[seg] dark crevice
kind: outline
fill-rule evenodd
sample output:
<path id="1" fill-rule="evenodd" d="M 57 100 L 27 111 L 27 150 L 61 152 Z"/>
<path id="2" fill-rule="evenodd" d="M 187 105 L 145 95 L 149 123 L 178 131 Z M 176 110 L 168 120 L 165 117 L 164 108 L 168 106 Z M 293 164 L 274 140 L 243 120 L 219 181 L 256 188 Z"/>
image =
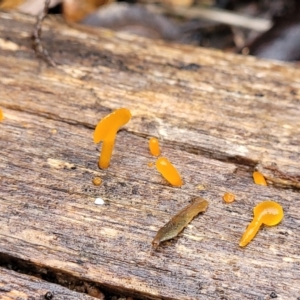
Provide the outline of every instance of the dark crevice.
<path id="1" fill-rule="evenodd" d="M 158 299 L 154 297 L 149 295 L 141 295 L 140 293 L 136 294 L 134 291 L 130 291 L 119 287 L 107 285 L 99 285 L 98 283 L 88 280 L 84 280 L 84 278 L 80 278 L 60 269 L 59 270 L 42 265 L 38 265 L 32 262 L 23 260 L 23 259 L 14 257 L 11 255 L 4 253 L 0 253 L 0 267 L 20 273 L 36 277 L 50 283 L 56 284 L 67 288 L 74 291 L 81 293 L 89 294 L 88 287 L 92 287 L 94 290 L 97 289 L 105 295 L 105 299 L 108 300 L 112 299 L 112 297 L 120 295 L 128 297 L 134 297 L 135 300 L 142 299 Z M 77 263 L 82 265 L 84 262 L 78 260 Z M 53 291 L 48 291 L 55 294 L 55 290 Z"/>
<path id="2" fill-rule="evenodd" d="M 63 119 L 54 114 L 52 114 L 48 112 L 43 112 L 25 109 L 22 108 L 15 105 L 3 105 L 1 106 L 15 111 L 16 111 L 24 113 L 27 113 L 34 116 L 42 117 L 49 120 L 57 121 L 71 125 L 83 127 L 89 129 L 94 129 L 95 126 L 88 123 L 78 121 L 78 120 L 67 119 L 63 118 Z"/>

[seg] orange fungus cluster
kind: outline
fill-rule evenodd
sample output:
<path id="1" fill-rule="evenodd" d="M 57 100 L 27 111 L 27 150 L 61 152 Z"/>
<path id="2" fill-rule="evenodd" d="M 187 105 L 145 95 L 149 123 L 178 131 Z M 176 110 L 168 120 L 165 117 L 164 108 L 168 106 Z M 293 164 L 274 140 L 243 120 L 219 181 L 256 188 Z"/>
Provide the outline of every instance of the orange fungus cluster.
<path id="1" fill-rule="evenodd" d="M 102 148 L 98 164 L 100 168 L 105 169 L 109 166 L 118 130 L 128 122 L 131 118 L 131 114 L 129 110 L 124 108 L 120 108 L 103 118 L 97 125 L 94 132 L 94 143 L 103 142 Z M 277 203 L 273 201 L 265 201 L 254 207 L 254 217 L 252 221 L 246 229 L 239 243 L 240 247 L 246 246 L 255 236 L 261 225 L 274 226 L 281 222 L 284 216 L 282 207 Z M 152 243 L 155 250 L 160 243 L 174 237 L 200 212 L 205 211 L 208 205 L 207 201 L 201 198 L 198 198 L 182 210 L 176 215 L 164 226 L 160 229 Z M 159 172 L 172 186 L 181 187 L 183 182 L 179 173 L 172 163 L 165 157 L 159 157 L 156 161 L 156 167 Z M 149 149 L 152 156 L 160 156 L 160 148 L 158 138 L 151 137 L 149 141 Z M 267 186 L 267 183 L 263 175 L 259 172 L 255 171 L 253 177 L 255 184 Z M 227 203 L 232 203 L 235 199 L 235 195 L 227 192 L 223 196 L 223 200 Z M 100 177 L 96 177 L 92 180 L 94 185 L 100 185 L 102 181 Z M 3 114 L 0 109 L 0 121 L 3 120 Z M 154 163 L 150 162 L 147 166 L 151 167 Z"/>

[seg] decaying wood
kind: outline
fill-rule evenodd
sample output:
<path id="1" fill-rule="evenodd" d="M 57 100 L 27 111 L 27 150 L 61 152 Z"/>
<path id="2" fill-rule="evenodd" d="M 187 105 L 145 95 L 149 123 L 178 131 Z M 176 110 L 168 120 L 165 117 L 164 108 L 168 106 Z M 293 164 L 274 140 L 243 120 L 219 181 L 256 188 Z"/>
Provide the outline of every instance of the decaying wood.
<path id="1" fill-rule="evenodd" d="M 299 161 L 300 123 L 299 101 L 300 71 L 286 65 L 185 46 L 171 45 L 107 31 L 96 33 L 82 31 L 50 21 L 45 22 L 44 39 L 53 57 L 60 65 L 59 69 L 49 68 L 36 59 L 31 48 L 30 37 L 34 20 L 28 17 L 1 13 L 0 18 L 0 104 L 6 119 L 0 123 L 0 254 L 4 257 L 14 257 L 55 271 L 59 270 L 80 279 L 142 299 L 270 299 L 270 294 L 275 292 L 279 299 L 295 299 L 299 298 L 300 256 L 298 244 L 299 212 L 299 191 L 254 185 L 251 174 L 255 166 L 263 168 L 277 164 L 270 181 L 286 179 L 285 187 L 296 187 L 299 182 Z M 118 135 L 111 166 L 106 171 L 97 168 L 99 149 L 92 141 L 93 128 L 100 118 L 117 107 L 127 107 L 134 117 Z M 195 218 L 179 237 L 163 244 L 154 254 L 151 250 L 151 242 L 159 228 L 193 198 L 199 196 L 209 200 L 209 210 L 200 218 Z M 272 199 L 284 206 L 285 218 L 280 225 L 270 228 L 262 228 L 254 240 L 244 249 L 238 248 L 239 239 L 251 219 L 253 206 L 266 199 Z M 171 188 L 154 168 L 148 167 L 146 163 L 155 161 L 148 151 L 148 136 L 160 137 L 162 152 L 180 171 L 185 182 L 182 188 Z M 236 202 L 226 205 L 221 198 L 226 191 L 236 194 Z M 104 181 L 98 188 L 92 185 L 93 176 L 100 176 Z M 107 204 L 100 206 L 93 204 L 97 197 L 103 198 Z"/>
<path id="2" fill-rule="evenodd" d="M 72 300 L 76 299 L 81 300 L 91 300 L 96 298 L 84 294 L 79 292 L 71 291 L 67 288 L 62 287 L 56 284 L 51 284 L 46 281 L 30 276 L 9 270 L 0 268 L 0 299 L 7 300 L 34 299 L 57 300 Z"/>

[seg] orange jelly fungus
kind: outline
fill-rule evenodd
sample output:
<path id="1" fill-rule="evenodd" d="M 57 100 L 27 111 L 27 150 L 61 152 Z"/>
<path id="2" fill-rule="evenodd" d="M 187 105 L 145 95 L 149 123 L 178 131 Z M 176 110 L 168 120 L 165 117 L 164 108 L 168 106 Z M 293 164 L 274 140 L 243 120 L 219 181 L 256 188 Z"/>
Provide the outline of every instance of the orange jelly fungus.
<path id="1" fill-rule="evenodd" d="M 101 185 L 102 181 L 103 180 L 99 177 L 94 177 L 92 181 L 95 186 L 97 186 Z"/>
<path id="2" fill-rule="evenodd" d="M 147 163 L 148 167 L 153 167 L 154 163 L 153 162 L 149 162 Z"/>
<path id="3" fill-rule="evenodd" d="M 253 211 L 254 213 L 254 217 L 251 223 L 249 224 L 240 241 L 239 246 L 243 247 L 247 245 L 255 236 L 257 232 L 262 224 L 269 226 L 274 226 L 281 222 L 284 216 L 283 210 L 281 206 L 277 203 L 273 201 L 266 201 L 259 204 L 255 207 Z"/>
<path id="4" fill-rule="evenodd" d="M 259 172 L 255 171 L 254 173 L 253 171 L 253 175 L 254 183 L 260 185 L 267 186 L 266 180 L 265 179 L 263 175 Z"/>
<path id="5" fill-rule="evenodd" d="M 103 118 L 97 125 L 94 132 L 94 142 L 96 143 L 103 142 L 102 149 L 99 160 L 98 164 L 100 168 L 105 169 L 109 166 L 115 142 L 116 135 L 118 130 L 128 122 L 131 118 L 131 114 L 129 110 L 125 108 L 121 108 L 114 111 L 110 114 Z"/>
<path id="6" fill-rule="evenodd" d="M 223 196 L 223 200 L 227 203 L 232 203 L 235 199 L 235 195 L 231 193 L 226 192 Z"/>
<path id="7" fill-rule="evenodd" d="M 0 121 L 4 120 L 4 116 L 2 110 L 0 108 Z"/>
<path id="8" fill-rule="evenodd" d="M 168 159 L 164 157 L 161 157 L 157 159 L 156 163 L 156 167 L 157 169 L 161 174 L 171 185 L 180 187 L 183 183 L 181 178 L 176 168 L 172 165 Z"/>
<path id="9" fill-rule="evenodd" d="M 150 138 L 149 142 L 149 146 L 150 152 L 153 156 L 159 156 L 160 154 L 160 150 L 159 143 L 157 138 L 151 137 L 153 138 Z"/>

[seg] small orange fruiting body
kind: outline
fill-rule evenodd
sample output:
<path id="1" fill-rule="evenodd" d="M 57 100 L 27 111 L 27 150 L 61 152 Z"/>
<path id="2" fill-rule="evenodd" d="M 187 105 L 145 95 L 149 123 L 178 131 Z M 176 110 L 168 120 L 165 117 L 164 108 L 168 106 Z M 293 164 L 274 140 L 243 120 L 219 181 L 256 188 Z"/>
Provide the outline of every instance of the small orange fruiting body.
<path id="1" fill-rule="evenodd" d="M 255 184 L 260 185 L 267 186 L 267 185 L 266 181 L 264 177 L 260 172 L 256 171 L 254 173 L 253 171 L 253 176 L 254 182 Z"/>
<path id="2" fill-rule="evenodd" d="M 117 131 L 129 121 L 131 117 L 131 114 L 129 110 L 125 108 L 121 108 L 114 111 L 110 114 L 103 118 L 97 125 L 94 132 L 94 142 L 96 143 L 103 142 L 101 153 L 98 164 L 100 168 L 104 169 L 108 168 L 112 154 L 115 142 Z"/>
<path id="3" fill-rule="evenodd" d="M 160 150 L 159 143 L 157 138 L 151 137 L 149 141 L 149 145 L 150 153 L 154 156 L 159 156 L 160 154 Z"/>
<path id="4" fill-rule="evenodd" d="M 2 110 L 0 108 L 0 120 L 1 122 L 4 118 L 4 116 Z"/>
<path id="5" fill-rule="evenodd" d="M 180 187 L 183 183 L 181 178 L 176 168 L 172 165 L 168 159 L 164 157 L 161 157 L 157 159 L 156 164 L 157 169 L 161 174 L 171 185 Z"/>
<path id="6" fill-rule="evenodd" d="M 254 217 L 252 221 L 247 228 L 242 237 L 239 245 L 242 247 L 246 246 L 254 237 L 262 224 L 269 226 L 274 226 L 281 222 L 284 216 L 283 210 L 280 204 L 273 201 L 264 201 L 259 204 L 255 207 L 253 211 L 254 213 Z"/>
<path id="7" fill-rule="evenodd" d="M 103 180 L 99 177 L 94 177 L 92 182 L 93 182 L 94 185 L 97 186 L 101 185 L 102 181 Z"/>
<path id="8" fill-rule="evenodd" d="M 223 200 L 227 203 L 232 203 L 235 199 L 235 195 L 231 193 L 226 192 L 223 196 Z"/>
<path id="9" fill-rule="evenodd" d="M 153 167 L 154 163 L 153 162 L 149 162 L 147 163 L 148 167 Z"/>

